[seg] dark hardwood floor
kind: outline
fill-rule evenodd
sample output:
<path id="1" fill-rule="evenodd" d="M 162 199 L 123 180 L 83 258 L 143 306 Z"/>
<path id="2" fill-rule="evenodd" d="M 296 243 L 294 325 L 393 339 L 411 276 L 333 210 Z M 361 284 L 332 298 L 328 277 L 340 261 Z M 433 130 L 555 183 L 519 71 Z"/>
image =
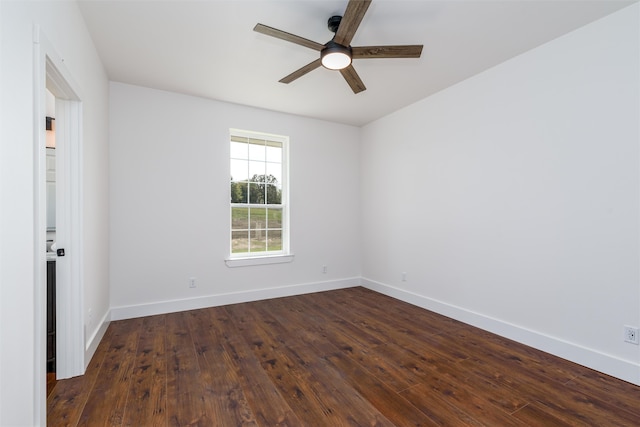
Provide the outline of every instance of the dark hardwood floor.
<path id="1" fill-rule="evenodd" d="M 46 375 L 47 396 L 47 398 L 50 396 L 57 382 L 55 373 L 49 373 L 49 371 Z"/>
<path id="2" fill-rule="evenodd" d="M 48 400 L 48 426 L 433 426 L 558 426 L 581 425 L 606 426 L 640 426 L 640 387 L 616 379 L 422 309 L 359 287 L 334 291 L 112 322 L 84 376 L 57 382 Z"/>

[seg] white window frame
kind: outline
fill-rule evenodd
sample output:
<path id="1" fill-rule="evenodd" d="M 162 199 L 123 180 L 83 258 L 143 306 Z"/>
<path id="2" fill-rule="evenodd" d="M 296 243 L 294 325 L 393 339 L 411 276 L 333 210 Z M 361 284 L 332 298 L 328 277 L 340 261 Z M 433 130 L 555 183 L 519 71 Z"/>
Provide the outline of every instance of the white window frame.
<path id="1" fill-rule="evenodd" d="M 280 263 L 284 263 L 293 261 L 293 255 L 290 250 L 290 225 L 289 192 L 289 137 L 285 136 L 261 132 L 243 130 L 231 128 L 229 131 L 229 143 L 234 135 L 236 137 L 271 140 L 282 143 L 282 160 L 281 164 L 282 170 L 281 195 L 282 221 L 282 249 L 277 251 L 255 252 L 232 253 L 232 208 L 238 204 L 229 202 L 229 257 L 224 261 L 228 267 L 236 267 Z M 255 208 L 270 207 L 266 204 L 248 204 L 241 204 Z M 231 201 L 231 186 L 227 185 L 229 196 L 229 201 Z M 229 154 L 229 169 L 231 157 Z M 227 176 L 231 176 L 231 172 Z"/>

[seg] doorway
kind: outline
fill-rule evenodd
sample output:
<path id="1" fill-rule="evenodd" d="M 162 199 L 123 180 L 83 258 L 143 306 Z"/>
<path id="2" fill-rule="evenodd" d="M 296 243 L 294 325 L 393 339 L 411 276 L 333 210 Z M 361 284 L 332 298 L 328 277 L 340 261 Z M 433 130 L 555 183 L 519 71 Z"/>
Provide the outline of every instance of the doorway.
<path id="1" fill-rule="evenodd" d="M 55 151 L 56 147 L 55 128 L 55 97 L 50 91 L 46 89 L 46 115 L 45 126 L 46 136 L 45 140 L 46 144 L 46 257 L 47 268 L 46 272 L 47 282 L 46 291 L 47 295 L 46 302 L 46 327 L 47 333 L 46 352 L 47 399 L 57 382 L 56 373 L 56 358 L 57 354 L 56 345 L 56 262 L 57 255 L 56 230 L 56 162 Z"/>
<path id="2" fill-rule="evenodd" d="M 36 413 L 33 418 L 36 425 L 46 425 L 47 363 L 47 253 L 46 140 L 46 104 L 47 90 L 55 99 L 55 241 L 56 245 L 55 268 L 56 287 L 54 296 L 56 304 L 55 321 L 56 325 L 55 354 L 56 376 L 58 380 L 84 374 L 85 365 L 82 286 L 82 216 L 81 203 L 82 176 L 81 172 L 82 148 L 82 98 L 62 59 L 58 55 L 36 25 L 34 30 L 34 157 L 35 231 L 35 309 L 36 317 L 35 328 L 34 359 Z"/>

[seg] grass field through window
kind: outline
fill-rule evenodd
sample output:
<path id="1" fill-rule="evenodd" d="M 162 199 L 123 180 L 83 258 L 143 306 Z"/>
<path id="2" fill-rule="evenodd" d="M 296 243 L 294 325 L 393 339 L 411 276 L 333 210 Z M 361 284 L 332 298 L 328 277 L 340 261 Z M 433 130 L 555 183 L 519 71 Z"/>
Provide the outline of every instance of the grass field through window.
<path id="1" fill-rule="evenodd" d="M 278 251 L 282 250 L 282 207 L 242 207 L 234 206 L 232 209 L 232 253 Z"/>

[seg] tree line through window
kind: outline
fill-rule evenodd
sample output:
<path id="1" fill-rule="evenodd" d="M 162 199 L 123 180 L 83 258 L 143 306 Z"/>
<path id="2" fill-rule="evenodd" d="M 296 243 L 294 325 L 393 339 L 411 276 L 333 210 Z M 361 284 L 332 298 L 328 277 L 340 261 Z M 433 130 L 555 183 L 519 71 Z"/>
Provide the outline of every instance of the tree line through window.
<path id="1" fill-rule="evenodd" d="M 234 180 L 233 175 L 231 178 L 231 203 L 277 204 L 281 204 L 282 190 L 278 187 L 279 183 L 276 177 L 272 175 L 253 175 L 249 180 L 239 182 Z"/>

